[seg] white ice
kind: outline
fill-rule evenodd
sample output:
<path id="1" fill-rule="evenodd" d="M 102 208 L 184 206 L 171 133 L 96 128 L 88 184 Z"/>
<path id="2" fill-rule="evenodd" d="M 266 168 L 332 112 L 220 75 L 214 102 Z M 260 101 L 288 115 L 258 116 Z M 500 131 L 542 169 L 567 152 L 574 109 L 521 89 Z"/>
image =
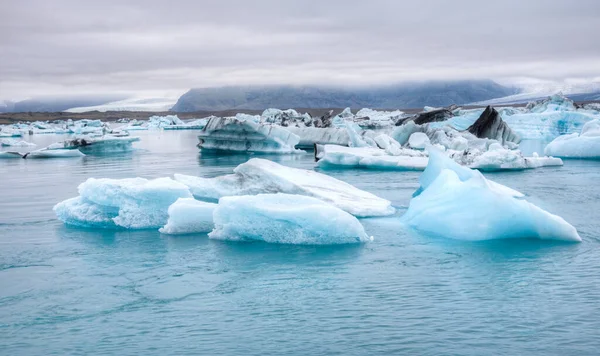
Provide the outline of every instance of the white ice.
<path id="1" fill-rule="evenodd" d="M 287 167 L 268 160 L 254 158 L 235 168 L 233 174 L 212 178 L 205 178 L 175 174 L 175 179 L 189 187 L 195 197 L 202 200 L 217 199 L 225 196 L 254 195 L 264 193 L 283 193 L 303 195 L 318 198 L 358 217 L 379 216 L 385 216 L 393 214 L 395 210 L 391 205 L 390 201 L 383 199 L 330 176 L 313 171 Z"/>
<path id="2" fill-rule="evenodd" d="M 425 149 L 426 146 L 430 144 L 430 141 L 428 137 L 425 133 L 421 132 L 415 132 L 410 135 L 408 142 L 408 145 L 412 148 L 421 150 Z"/>
<path id="3" fill-rule="evenodd" d="M 190 198 L 180 198 L 168 208 L 168 223 L 158 231 L 162 233 L 167 234 L 179 234 L 202 233 L 210 232 L 214 228 L 213 217 L 213 212 L 217 206 L 217 204 L 200 201 Z"/>
<path id="4" fill-rule="evenodd" d="M 13 139 L 3 139 L 1 140 L 0 141 L 0 146 L 11 147 L 34 147 L 37 145 L 36 144 L 21 140 L 22 141 L 20 141 Z"/>
<path id="5" fill-rule="evenodd" d="M 479 172 L 459 165 L 440 151 L 430 148 L 430 162 L 420 179 L 421 187 L 412 200 L 406 213 L 401 219 L 404 223 L 421 232 L 432 235 L 471 241 L 510 238 L 533 238 L 572 241 L 581 241 L 576 229 L 560 217 L 547 212 L 525 200 L 522 194 L 510 188 L 488 180 Z"/>
<path id="6" fill-rule="evenodd" d="M 335 145 L 325 145 L 321 147 L 317 156 L 319 159 L 318 164 L 322 167 L 364 168 L 386 170 L 423 170 L 427 165 L 428 158 L 424 152 L 401 148 L 398 155 L 391 155 L 387 153 L 385 149 L 381 149 L 374 147 L 347 147 Z"/>
<path id="7" fill-rule="evenodd" d="M 168 207 L 180 198 L 191 198 L 192 195 L 186 186 L 169 178 L 160 178 L 152 180 L 141 178 L 115 179 L 103 178 L 99 179 L 91 178 L 78 186 L 79 196 L 57 204 L 54 209 L 59 219 L 67 224 L 84 227 L 141 229 L 162 227 L 168 222 Z"/>
<path id="8" fill-rule="evenodd" d="M 559 136 L 547 145 L 545 149 L 545 154 L 568 158 L 589 158 L 596 159 L 600 158 L 600 119 L 595 119 L 585 124 L 582 129 L 580 134 L 576 133 Z"/>
<path id="9" fill-rule="evenodd" d="M 281 194 L 262 194 L 251 196 L 222 197 L 213 213 L 215 227 L 208 237 L 216 239 L 239 241 L 262 241 L 270 243 L 315 245 L 360 243 L 372 240 L 366 233 L 362 225 L 354 216 L 334 206 L 312 197 L 279 193 Z"/>
<path id="10" fill-rule="evenodd" d="M 24 158 L 31 159 L 36 159 L 57 158 L 71 158 L 84 157 L 85 155 L 80 151 L 76 149 L 41 149 L 37 150 L 25 154 Z"/>

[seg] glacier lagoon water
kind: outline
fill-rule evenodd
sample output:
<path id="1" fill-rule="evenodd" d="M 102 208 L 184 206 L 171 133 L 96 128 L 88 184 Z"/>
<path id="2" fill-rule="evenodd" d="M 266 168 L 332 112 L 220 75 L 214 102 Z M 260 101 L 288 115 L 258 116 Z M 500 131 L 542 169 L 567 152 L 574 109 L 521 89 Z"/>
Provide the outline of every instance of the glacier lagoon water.
<path id="1" fill-rule="evenodd" d="M 595 216 L 600 209 L 600 161 L 565 160 L 565 166 L 519 172 L 491 173 L 485 175 L 528 195 L 528 200 L 566 219 L 577 228 L 584 242 L 575 244 L 530 240 L 509 240 L 472 243 L 419 235 L 403 229 L 398 221 L 417 186 L 418 172 L 377 172 L 365 170 L 330 170 L 326 173 L 392 201 L 400 211 L 395 217 L 360 220 L 375 241 L 359 246 L 295 246 L 260 243 L 239 243 L 209 240 L 206 235 L 168 236 L 155 231 L 102 231 L 66 227 L 54 217 L 53 204 L 77 195 L 77 185 L 89 177 L 162 177 L 178 173 L 210 177 L 225 174 L 251 157 L 247 155 L 218 156 L 198 153 L 195 131 L 136 132 L 142 139 L 136 151 L 118 155 L 46 160 L 0 160 L 0 354 L 15 355 L 45 354 L 152 355 L 265 355 L 372 354 L 469 355 L 520 354 L 543 355 L 596 355 L 600 347 L 600 283 L 600 220 Z M 311 154 L 286 156 L 260 155 L 286 165 L 310 169 L 315 166 Z M 30 137 L 41 148 L 66 136 L 42 135 Z M 541 152 L 539 142 L 526 142 L 523 149 Z"/>

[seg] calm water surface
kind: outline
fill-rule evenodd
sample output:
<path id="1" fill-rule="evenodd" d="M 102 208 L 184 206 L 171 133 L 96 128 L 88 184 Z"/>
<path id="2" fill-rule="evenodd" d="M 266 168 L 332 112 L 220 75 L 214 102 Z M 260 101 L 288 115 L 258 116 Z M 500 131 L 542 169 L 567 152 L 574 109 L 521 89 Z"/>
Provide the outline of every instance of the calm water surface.
<path id="1" fill-rule="evenodd" d="M 416 172 L 326 171 L 333 176 L 392 201 L 400 210 L 396 217 L 361 220 L 367 231 L 376 241 L 362 246 L 290 246 L 260 243 L 237 243 L 209 240 L 206 235 L 166 236 L 154 231 L 105 231 L 68 228 L 54 218 L 53 204 L 77 195 L 77 185 L 90 177 L 161 177 L 179 173 L 210 177 L 227 173 L 250 157 L 245 155 L 216 156 L 199 154 L 194 131 L 134 133 L 143 137 L 134 153 L 77 159 L 0 161 L 0 355 L 54 355 L 77 354 L 120 355 L 283 355 L 389 355 L 393 354 L 428 355 L 597 355 L 600 351 L 600 220 L 596 217 L 600 208 L 600 162 L 571 160 L 562 167 L 518 172 L 486 174 L 490 178 L 526 193 L 529 200 L 569 221 L 579 230 L 583 243 L 570 244 L 522 240 L 471 243 L 423 236 L 402 229 L 398 221 L 418 185 Z M 289 166 L 313 169 L 312 155 L 299 156 L 261 156 Z M 27 137 L 41 147 L 64 138 L 55 134 Z"/>

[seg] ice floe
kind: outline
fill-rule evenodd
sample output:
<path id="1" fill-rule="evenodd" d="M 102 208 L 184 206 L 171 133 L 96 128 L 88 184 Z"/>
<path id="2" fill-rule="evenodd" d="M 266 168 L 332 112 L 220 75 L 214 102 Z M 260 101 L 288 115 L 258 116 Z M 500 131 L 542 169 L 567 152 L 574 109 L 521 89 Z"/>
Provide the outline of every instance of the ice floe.
<path id="1" fill-rule="evenodd" d="M 395 210 L 391 205 L 390 201 L 383 199 L 330 176 L 313 171 L 287 167 L 268 160 L 253 158 L 235 168 L 233 174 L 212 178 L 205 178 L 175 174 L 175 179 L 186 185 L 197 199 L 208 200 L 215 200 L 225 196 L 252 195 L 264 193 L 282 193 L 303 195 L 314 197 L 331 204 L 358 217 L 385 216 L 393 214 Z"/>
<path id="2" fill-rule="evenodd" d="M 582 241 L 576 229 L 560 217 L 552 214 L 524 200 L 523 194 L 505 186 L 486 179 L 480 172 L 463 167 L 447 157 L 443 152 L 431 148 L 429 164 L 419 180 L 421 186 L 410 203 L 408 210 L 401 218 L 404 223 L 417 230 L 427 234 L 470 241 L 511 238 L 531 238 L 572 241 Z"/>
<path id="3" fill-rule="evenodd" d="M 300 142 L 299 137 L 281 126 L 261 124 L 257 123 L 250 119 L 228 118 L 223 118 L 215 117 L 210 119 L 208 123 L 199 134 L 199 138 L 200 142 L 198 146 L 203 149 L 230 151 L 262 152 L 267 153 L 297 153 L 302 152 L 294 147 Z"/>
<path id="4" fill-rule="evenodd" d="M 168 178 L 160 178 L 152 180 L 141 178 L 113 179 L 103 178 L 99 179 L 91 178 L 78 186 L 79 196 L 62 202 L 55 205 L 54 210 L 60 220 L 67 224 L 83 227 L 100 228 L 119 228 L 136 229 L 159 228 L 164 226 L 168 220 L 168 208 L 180 198 L 191 198 L 192 196 L 187 186 Z"/>
<path id="5" fill-rule="evenodd" d="M 214 228 L 213 217 L 213 212 L 217 206 L 217 204 L 196 200 L 192 198 L 180 198 L 168 208 L 168 220 L 166 225 L 159 230 L 161 233 L 170 234 L 184 234 L 209 232 Z"/>
<path id="6" fill-rule="evenodd" d="M 345 244 L 366 242 L 371 240 L 358 220 L 352 215 L 319 199 L 307 196 L 284 194 L 262 194 L 251 196 L 238 196 L 221 198 L 213 214 L 215 229 L 209 234 L 209 238 L 238 241 L 262 241 L 271 243 L 320 245 L 329 244 Z"/>
<path id="7" fill-rule="evenodd" d="M 4 139 L 0 140 L 0 146 L 9 147 L 34 147 L 37 145 L 36 144 L 22 140 L 20 141 L 13 139 Z"/>
<path id="8" fill-rule="evenodd" d="M 583 127 L 580 133 L 575 133 L 559 136 L 547 145 L 545 149 L 545 154 L 550 155 L 567 158 L 577 158 L 600 159 L 600 119 L 596 119 L 586 123 Z"/>

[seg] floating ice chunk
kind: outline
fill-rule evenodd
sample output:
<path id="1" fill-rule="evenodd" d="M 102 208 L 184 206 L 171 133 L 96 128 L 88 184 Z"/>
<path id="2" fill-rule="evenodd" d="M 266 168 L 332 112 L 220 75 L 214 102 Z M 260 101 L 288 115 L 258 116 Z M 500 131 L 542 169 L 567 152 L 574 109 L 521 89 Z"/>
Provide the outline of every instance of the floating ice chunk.
<path id="1" fill-rule="evenodd" d="M 6 128 L 2 128 L 0 131 L 0 137 L 19 137 L 23 136 L 23 133 L 20 131 L 10 129 Z"/>
<path id="2" fill-rule="evenodd" d="M 315 245 L 360 243 L 370 241 L 361 224 L 355 217 L 344 211 L 321 200 L 307 196 L 284 194 L 261 194 L 253 196 L 222 197 L 213 215 L 215 227 L 208 237 L 216 239 L 239 241 L 262 241 L 271 243 Z"/>
<path id="3" fill-rule="evenodd" d="M 558 137 L 548 144 L 545 149 L 545 154 L 561 157 L 570 158 L 591 158 L 596 159 L 600 158 L 600 120 L 596 119 L 585 124 L 580 134 L 575 133 L 567 135 L 563 135 Z"/>
<path id="4" fill-rule="evenodd" d="M 59 203 L 54 206 L 54 210 L 59 220 L 68 225 L 90 228 L 115 229 L 119 228 L 113 220 L 119 215 L 119 209 L 115 207 L 96 204 L 81 197 L 75 197 Z"/>
<path id="5" fill-rule="evenodd" d="M 411 134 L 409 138 L 408 143 L 411 148 L 423 150 L 426 146 L 430 144 L 430 141 L 428 137 L 425 133 L 420 132 L 416 132 L 412 134 Z"/>
<path id="6" fill-rule="evenodd" d="M 489 150 L 473 157 L 472 161 L 467 164 L 469 167 L 484 171 L 509 170 L 517 170 L 537 168 L 549 166 L 562 166 L 563 162 L 560 158 L 550 157 L 540 157 L 536 155 L 529 157 L 524 157 L 520 151 L 510 150 L 503 147 L 498 143 L 494 143 L 489 146 Z M 468 157 L 468 155 L 463 155 L 463 157 Z"/>
<path id="7" fill-rule="evenodd" d="M 498 111 L 490 106 L 487 107 L 475 123 L 469 127 L 468 131 L 479 138 L 487 138 L 496 140 L 503 144 L 510 142 L 517 144 L 522 140 L 502 119 Z"/>
<path id="8" fill-rule="evenodd" d="M 385 150 L 373 147 L 346 147 L 335 145 L 317 146 L 316 158 L 317 156 L 319 166 L 326 168 L 330 167 L 363 168 L 385 170 L 423 170 L 427 165 L 428 160 L 427 156 L 424 152 L 408 149 L 401 148 L 397 155 L 389 155 Z"/>
<path id="9" fill-rule="evenodd" d="M 140 140 L 140 137 L 130 136 L 121 136 L 106 135 L 98 137 L 86 136 L 78 137 L 76 138 L 53 144 L 47 147 L 48 150 L 65 149 L 77 149 L 88 154 L 90 153 L 107 152 L 113 152 L 128 151 L 132 149 L 132 143 Z"/>
<path id="10" fill-rule="evenodd" d="M 179 119 L 177 115 L 168 115 L 164 116 L 153 116 L 149 117 L 148 123 L 148 127 L 151 128 L 163 128 L 168 126 L 177 125 L 184 125 L 184 122 L 180 119 Z"/>
<path id="11" fill-rule="evenodd" d="M 290 127 L 285 128 L 289 131 L 299 137 L 299 142 L 295 147 L 302 148 L 312 148 L 316 144 L 329 144 L 348 145 L 349 139 L 348 131 L 343 128 L 328 128 L 306 127 Z"/>
<path id="12" fill-rule="evenodd" d="M 76 149 L 41 149 L 26 153 L 22 158 L 33 159 L 58 158 L 71 158 L 84 157 L 85 155 L 80 151 Z"/>
<path id="13" fill-rule="evenodd" d="M 397 156 L 402 154 L 403 150 L 400 144 L 395 140 L 389 136 L 385 134 L 379 134 L 373 139 L 379 148 L 384 149 L 386 153 L 393 156 Z"/>
<path id="14" fill-rule="evenodd" d="M 158 231 L 162 233 L 169 234 L 183 234 L 209 232 L 213 229 L 214 225 L 213 220 L 213 212 L 217 204 L 199 201 L 192 198 L 180 198 L 168 208 L 168 221 L 166 225 Z"/>
<path id="15" fill-rule="evenodd" d="M 371 147 L 376 146 L 375 142 L 369 142 L 357 132 L 359 129 L 357 125 L 349 121 L 348 120 L 345 124 L 346 129 L 350 140 L 348 144 L 351 147 Z"/>
<path id="16" fill-rule="evenodd" d="M 235 151 L 243 151 L 277 153 L 293 153 L 304 152 L 294 148 L 300 141 L 299 137 L 282 127 L 273 125 L 260 124 L 250 120 L 241 120 L 237 118 L 219 118 L 215 117 L 211 118 L 199 135 L 200 142 L 198 146 L 204 149 Z"/>
<path id="17" fill-rule="evenodd" d="M 0 146 L 11 147 L 34 147 L 37 145 L 36 144 L 21 140 L 22 141 L 18 141 L 13 139 L 3 139 L 5 140 L 0 140 Z"/>
<path id="18" fill-rule="evenodd" d="M 415 124 L 414 121 L 409 121 L 398 127 L 392 131 L 391 136 L 393 138 L 401 145 L 407 144 L 410 137 L 413 133 L 418 132 L 423 132 L 423 128 L 419 125 Z"/>
<path id="19" fill-rule="evenodd" d="M 398 119 L 403 116 L 404 113 L 398 110 L 389 112 L 387 111 L 378 111 L 368 108 L 364 108 L 359 110 L 356 115 L 353 119 L 360 127 L 374 129 L 379 128 L 383 128 L 393 126 Z"/>
<path id="20" fill-rule="evenodd" d="M 510 188 L 488 180 L 479 172 L 459 165 L 440 152 L 430 149 L 430 162 L 420 179 L 421 187 L 412 200 L 406 213 L 401 219 L 404 223 L 424 233 L 451 238 L 470 241 L 509 238 L 534 238 L 573 241 L 581 241 L 576 229 L 558 216 L 551 214 L 524 200 L 522 194 Z"/>
<path id="21" fill-rule="evenodd" d="M 77 187 L 81 196 L 58 203 L 54 208 L 59 219 L 66 223 L 78 226 L 112 228 L 116 226 L 131 229 L 159 228 L 166 224 L 168 219 L 168 207 L 180 198 L 192 198 L 191 194 L 186 186 L 169 178 L 161 178 L 150 180 L 141 178 L 113 179 L 104 178 L 100 179 L 91 178 Z M 110 219 L 111 223 L 107 223 Z"/>
<path id="22" fill-rule="evenodd" d="M 208 122 L 209 119 L 216 116 L 212 116 L 208 118 L 198 119 L 186 122 L 183 124 L 177 124 L 165 126 L 162 128 L 165 130 L 200 130 L 204 128 Z"/>
<path id="23" fill-rule="evenodd" d="M 359 217 L 378 216 L 385 216 L 393 214 L 395 210 L 391 205 L 390 201 L 383 199 L 330 176 L 310 170 L 305 170 L 287 167 L 268 160 L 254 158 L 235 168 L 233 174 L 212 178 L 204 178 L 175 174 L 175 179 L 189 187 L 194 197 L 204 200 L 213 199 L 218 199 L 225 196 L 250 195 L 265 193 L 282 193 L 295 194 L 315 197 Z"/>
<path id="24" fill-rule="evenodd" d="M 23 158 L 23 154 L 16 152 L 0 152 L 0 159 L 8 159 Z"/>

